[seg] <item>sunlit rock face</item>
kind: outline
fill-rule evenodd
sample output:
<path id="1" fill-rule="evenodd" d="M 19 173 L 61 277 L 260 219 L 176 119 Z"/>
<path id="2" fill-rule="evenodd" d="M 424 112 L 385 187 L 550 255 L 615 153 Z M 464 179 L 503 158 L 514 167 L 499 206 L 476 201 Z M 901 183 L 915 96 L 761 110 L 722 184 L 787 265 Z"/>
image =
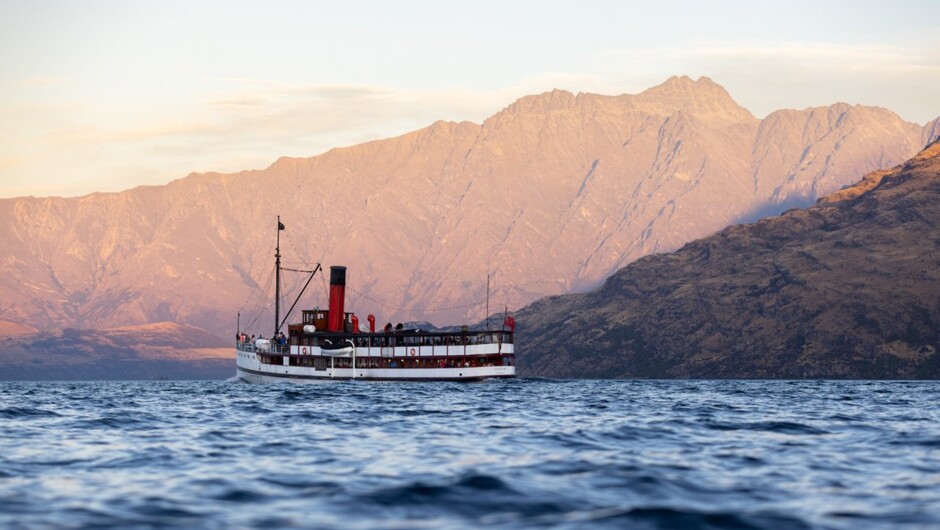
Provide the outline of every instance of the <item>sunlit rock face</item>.
<path id="1" fill-rule="evenodd" d="M 491 274 L 490 311 L 518 308 L 540 297 L 593 288 L 618 269 L 646 255 L 669 251 L 728 226 L 808 204 L 857 180 L 868 171 L 905 161 L 938 133 L 936 121 L 921 128 L 882 108 L 845 105 L 775 112 L 760 121 L 736 103 L 723 88 L 706 78 L 676 77 L 637 95 L 606 96 L 558 91 L 522 98 L 480 124 L 440 122 L 403 136 L 330 151 L 311 158 L 282 158 L 266 169 L 229 174 L 194 174 L 169 184 L 74 198 L 21 198 L 0 201 L 0 320 L 39 329 L 115 327 L 165 321 L 194 325 L 228 337 L 242 311 L 242 325 L 267 333 L 273 327 L 270 294 L 276 215 L 286 223 L 280 246 L 287 265 L 301 270 L 316 262 L 349 266 L 347 308 L 362 314 L 375 313 L 380 322 L 424 319 L 439 324 L 483 319 L 487 273 Z M 316 278 L 300 306 L 326 305 L 325 282 Z M 302 274 L 285 273 L 285 290 L 295 293 Z"/>

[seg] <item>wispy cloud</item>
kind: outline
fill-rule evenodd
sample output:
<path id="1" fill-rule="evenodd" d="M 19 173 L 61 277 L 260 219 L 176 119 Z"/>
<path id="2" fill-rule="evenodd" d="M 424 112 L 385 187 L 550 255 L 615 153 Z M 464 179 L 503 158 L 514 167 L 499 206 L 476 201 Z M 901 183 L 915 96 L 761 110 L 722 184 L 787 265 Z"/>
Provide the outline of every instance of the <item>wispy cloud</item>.
<path id="1" fill-rule="evenodd" d="M 87 145 L 121 144 L 143 142 L 160 138 L 223 133 L 226 129 L 222 126 L 199 121 L 180 121 L 178 122 L 162 122 L 139 127 L 119 128 L 103 128 L 91 124 L 81 126 L 55 129 L 47 132 L 42 139 L 51 148 L 72 148 Z"/>
<path id="2" fill-rule="evenodd" d="M 229 97 L 211 102 L 211 105 L 222 107 L 239 107 L 243 108 L 250 107 L 257 107 L 264 104 L 264 99 L 257 97 Z"/>
<path id="3" fill-rule="evenodd" d="M 12 84 L 25 87 L 43 87 L 64 85 L 70 82 L 70 79 L 59 77 L 33 77 L 29 78 L 9 82 Z"/>
<path id="4" fill-rule="evenodd" d="M 26 161 L 26 158 L 21 156 L 0 156 L 0 170 L 5 170 L 21 164 Z"/>
<path id="5" fill-rule="evenodd" d="M 336 147 L 402 134 L 428 125 L 439 119 L 481 119 L 505 105 L 511 91 L 484 92 L 460 89 L 431 91 L 404 91 L 376 85 L 290 84 L 253 79 L 228 79 L 205 82 L 206 89 L 183 110 L 169 109 L 155 120 L 151 109 L 148 116 L 130 114 L 106 121 L 94 110 L 75 105 L 65 115 L 57 109 L 35 106 L 27 113 L 17 112 L 17 121 L 33 123 L 31 134 L 12 139 L 0 148 L 0 172 L 0 196 L 21 193 L 21 180 L 55 173 L 62 182 L 61 190 L 42 188 L 53 193 L 74 194 L 99 190 L 114 191 L 139 184 L 166 182 L 192 171 L 229 171 L 265 167 L 281 156 L 312 156 Z"/>
<path id="6" fill-rule="evenodd" d="M 745 46 L 737 45 L 708 45 L 698 48 L 671 52 L 675 57 L 724 64 L 732 64 L 736 61 L 745 61 L 749 64 L 769 61 L 768 66 L 779 67 L 782 62 L 807 68 L 826 69 L 834 73 L 871 72 L 883 75 L 906 75 L 914 73 L 933 75 L 940 73 L 940 58 L 928 49 L 887 45 L 861 44 L 852 45 L 822 42 L 812 43 L 784 43 L 772 46 L 764 45 Z"/>

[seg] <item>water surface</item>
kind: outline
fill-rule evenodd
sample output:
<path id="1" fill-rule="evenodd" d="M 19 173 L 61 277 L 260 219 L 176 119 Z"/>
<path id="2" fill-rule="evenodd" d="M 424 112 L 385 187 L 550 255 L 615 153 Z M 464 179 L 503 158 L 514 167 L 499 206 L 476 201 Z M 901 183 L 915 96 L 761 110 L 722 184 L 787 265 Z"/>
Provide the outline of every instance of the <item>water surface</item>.
<path id="1" fill-rule="evenodd" d="M 940 384 L 931 382 L 556 381 L 520 379 L 473 384 L 441 383 L 392 384 L 351 382 L 306 386 L 280 385 L 254 386 L 234 382 L 0 383 L 0 527 L 174 527 L 453 528 L 488 526 L 502 528 L 940 528 Z"/>

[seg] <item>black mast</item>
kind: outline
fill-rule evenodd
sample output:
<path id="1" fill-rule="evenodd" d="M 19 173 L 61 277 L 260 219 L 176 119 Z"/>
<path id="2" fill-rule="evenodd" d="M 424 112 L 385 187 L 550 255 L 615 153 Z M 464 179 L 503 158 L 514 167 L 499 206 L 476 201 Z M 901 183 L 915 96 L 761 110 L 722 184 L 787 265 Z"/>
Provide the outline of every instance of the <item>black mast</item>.
<path id="1" fill-rule="evenodd" d="M 275 259 L 276 257 L 276 276 L 275 281 L 276 285 L 275 290 L 275 330 L 272 339 L 276 339 L 280 328 L 280 307 L 279 303 L 280 299 L 280 273 L 281 269 L 280 262 L 279 239 L 280 231 L 285 229 L 285 227 L 280 220 L 280 215 L 277 218 L 277 237 Z"/>
<path id="2" fill-rule="evenodd" d="M 307 270 L 300 270 L 296 269 L 286 268 L 284 270 L 296 272 L 300 272 L 311 273 L 307 280 L 300 292 L 295 299 L 295 300 L 285 315 L 284 320 L 280 323 L 281 327 L 286 322 L 294 308 L 297 304 L 300 298 L 303 294 L 316 273 L 321 269 L 321 265 L 318 263 L 315 268 L 315 269 L 311 271 Z"/>

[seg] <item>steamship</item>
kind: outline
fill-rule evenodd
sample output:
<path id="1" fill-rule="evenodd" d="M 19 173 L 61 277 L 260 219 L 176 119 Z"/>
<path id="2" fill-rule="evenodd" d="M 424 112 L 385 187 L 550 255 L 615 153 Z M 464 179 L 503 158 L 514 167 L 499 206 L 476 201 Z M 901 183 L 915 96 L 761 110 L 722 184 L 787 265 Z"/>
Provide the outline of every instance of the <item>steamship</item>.
<path id="1" fill-rule="evenodd" d="M 476 381 L 493 378 L 515 378 L 514 319 L 506 314 L 499 330 L 470 331 L 465 325 L 458 331 L 427 331 L 388 324 L 377 332 L 375 315 L 367 315 L 368 328 L 362 329 L 357 314 L 345 311 L 346 266 L 330 266 L 329 309 L 301 310 L 301 322 L 285 323 L 303 292 L 303 288 L 284 318 L 280 320 L 280 280 L 281 266 L 279 245 L 280 231 L 286 229 L 278 217 L 278 231 L 275 252 L 275 329 L 271 339 L 248 340 L 239 330 L 236 347 L 237 378 L 252 383 L 292 382 L 309 383 L 340 380 L 391 381 Z M 321 269 L 319 263 L 309 274 L 305 287 Z M 287 334 L 282 333 L 286 323 Z"/>

